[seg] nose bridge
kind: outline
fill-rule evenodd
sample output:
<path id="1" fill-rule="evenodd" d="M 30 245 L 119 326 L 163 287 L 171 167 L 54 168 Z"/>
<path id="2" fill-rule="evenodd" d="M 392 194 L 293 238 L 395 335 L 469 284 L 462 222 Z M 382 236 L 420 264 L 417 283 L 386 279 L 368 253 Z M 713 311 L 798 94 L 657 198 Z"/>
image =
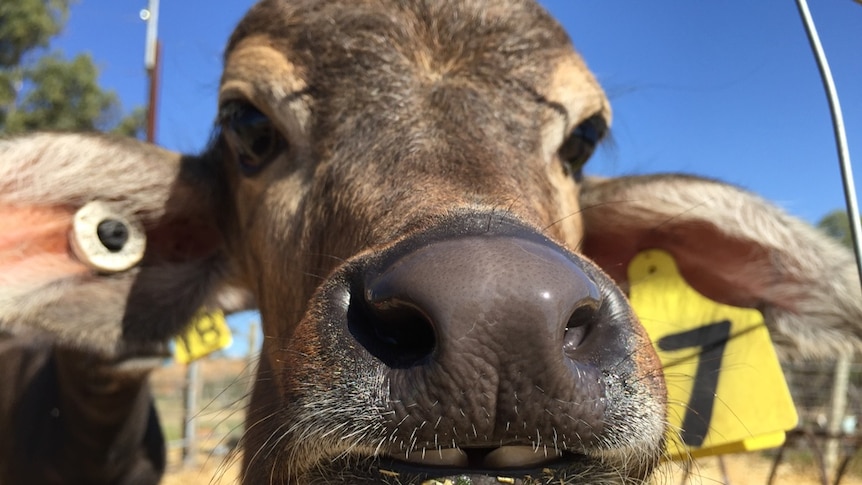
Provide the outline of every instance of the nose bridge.
<path id="1" fill-rule="evenodd" d="M 329 166 L 325 183 L 340 193 L 362 193 L 363 209 L 367 210 L 367 202 L 383 199 L 401 210 L 410 205 L 425 205 L 428 209 L 469 204 L 491 207 L 507 206 L 516 198 L 525 206 L 535 198 L 545 203 L 553 190 L 544 173 L 545 163 L 540 163 L 542 134 L 536 120 L 543 116 L 535 100 L 512 94 L 510 86 L 500 86 L 490 80 L 435 80 L 413 79 L 396 81 L 386 78 L 373 86 L 374 95 L 358 96 L 352 91 L 328 102 L 342 107 L 337 118 L 325 118 L 321 123 L 320 151 L 332 155 L 325 160 Z M 367 107 L 357 104 L 366 98 L 375 100 L 389 97 L 399 101 L 392 105 Z M 423 204 L 423 197 L 429 193 L 441 200 Z"/>

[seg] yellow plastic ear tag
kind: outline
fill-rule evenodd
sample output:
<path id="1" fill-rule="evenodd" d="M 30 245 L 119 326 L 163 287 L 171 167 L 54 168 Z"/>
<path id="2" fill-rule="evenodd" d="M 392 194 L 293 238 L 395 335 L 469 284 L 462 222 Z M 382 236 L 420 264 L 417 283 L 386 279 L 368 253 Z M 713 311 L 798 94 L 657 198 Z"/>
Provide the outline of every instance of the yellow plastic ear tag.
<path id="1" fill-rule="evenodd" d="M 648 332 L 662 362 L 668 389 L 668 418 L 670 425 L 667 450 L 672 458 L 685 458 L 769 448 L 781 445 L 784 441 L 784 432 L 797 426 L 798 417 L 762 316 L 757 310 L 729 306 L 709 300 L 688 285 L 681 276 L 671 255 L 661 250 L 648 250 L 637 255 L 629 265 L 630 297 L 633 308 Z"/>
<path id="2" fill-rule="evenodd" d="M 227 324 L 223 312 L 219 311 L 206 313 L 201 312 L 196 315 L 190 323 L 185 332 L 175 338 L 175 351 L 174 355 L 177 362 L 185 364 L 203 357 L 211 353 L 231 345 L 232 341 L 232 334 Z"/>

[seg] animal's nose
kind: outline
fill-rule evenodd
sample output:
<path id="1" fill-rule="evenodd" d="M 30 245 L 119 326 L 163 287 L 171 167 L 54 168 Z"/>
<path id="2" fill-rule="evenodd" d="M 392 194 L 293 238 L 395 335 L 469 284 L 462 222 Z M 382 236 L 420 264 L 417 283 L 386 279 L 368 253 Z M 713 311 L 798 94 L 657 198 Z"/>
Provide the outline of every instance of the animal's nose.
<path id="1" fill-rule="evenodd" d="M 629 357 L 634 347 L 648 345 L 621 293 L 603 273 L 586 260 L 570 252 L 533 229 L 505 219 L 488 223 L 489 217 L 454 218 L 377 252 L 352 260 L 333 276 L 318 297 L 322 328 L 317 337 L 341 350 L 331 356 L 333 367 L 345 373 L 360 369 L 380 386 L 373 398 L 385 439 L 380 452 L 404 461 L 450 467 L 489 470 L 498 468 L 496 457 L 532 447 L 529 456 L 507 459 L 513 467 L 543 466 L 563 453 L 579 453 L 602 446 L 602 430 L 619 410 L 617 395 L 630 391 L 632 385 L 618 376 L 640 371 Z"/>
<path id="2" fill-rule="evenodd" d="M 499 372 L 514 366 L 525 372 L 528 349 L 536 366 L 553 361 L 557 371 L 564 371 L 567 360 L 576 359 L 579 347 L 590 332 L 601 298 L 597 285 L 573 260 L 557 247 L 537 240 L 510 235 L 479 235 L 438 241 L 410 250 L 365 275 L 360 295 L 353 295 L 348 318 L 351 333 L 375 357 L 391 368 L 406 368 L 425 365 L 453 368 L 469 366 L 465 358 L 477 357 Z"/>

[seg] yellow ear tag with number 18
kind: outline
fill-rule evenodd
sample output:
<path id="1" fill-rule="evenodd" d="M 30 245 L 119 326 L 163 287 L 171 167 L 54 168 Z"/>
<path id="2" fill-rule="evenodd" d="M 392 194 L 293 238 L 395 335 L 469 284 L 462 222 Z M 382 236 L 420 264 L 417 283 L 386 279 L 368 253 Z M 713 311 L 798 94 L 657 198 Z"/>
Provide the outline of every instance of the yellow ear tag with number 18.
<path id="1" fill-rule="evenodd" d="M 637 255 L 629 265 L 630 299 L 635 312 L 646 329 L 662 363 L 668 390 L 669 455 L 675 459 L 755 450 L 779 446 L 785 441 L 785 431 L 796 427 L 798 417 L 762 316 L 757 310 L 729 306 L 709 300 L 687 284 L 680 274 L 671 254 L 660 250 L 648 250 Z"/>
<path id="2" fill-rule="evenodd" d="M 223 312 L 221 310 L 207 313 L 202 311 L 195 315 L 184 332 L 175 338 L 175 348 L 174 357 L 177 362 L 185 364 L 203 357 L 211 353 L 231 345 L 232 341 L 232 334 L 226 322 Z"/>

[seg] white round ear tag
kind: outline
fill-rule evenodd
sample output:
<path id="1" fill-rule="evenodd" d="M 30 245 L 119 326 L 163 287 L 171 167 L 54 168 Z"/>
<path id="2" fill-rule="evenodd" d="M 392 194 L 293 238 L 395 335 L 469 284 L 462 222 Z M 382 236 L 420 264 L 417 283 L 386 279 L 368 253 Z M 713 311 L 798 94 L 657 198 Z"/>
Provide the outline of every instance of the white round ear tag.
<path id="1" fill-rule="evenodd" d="M 146 244 L 146 236 L 140 224 L 129 220 L 111 209 L 107 204 L 99 201 L 93 201 L 80 208 L 74 217 L 70 243 L 73 253 L 84 263 L 96 270 L 109 273 L 124 271 L 136 265 L 143 257 Z"/>

